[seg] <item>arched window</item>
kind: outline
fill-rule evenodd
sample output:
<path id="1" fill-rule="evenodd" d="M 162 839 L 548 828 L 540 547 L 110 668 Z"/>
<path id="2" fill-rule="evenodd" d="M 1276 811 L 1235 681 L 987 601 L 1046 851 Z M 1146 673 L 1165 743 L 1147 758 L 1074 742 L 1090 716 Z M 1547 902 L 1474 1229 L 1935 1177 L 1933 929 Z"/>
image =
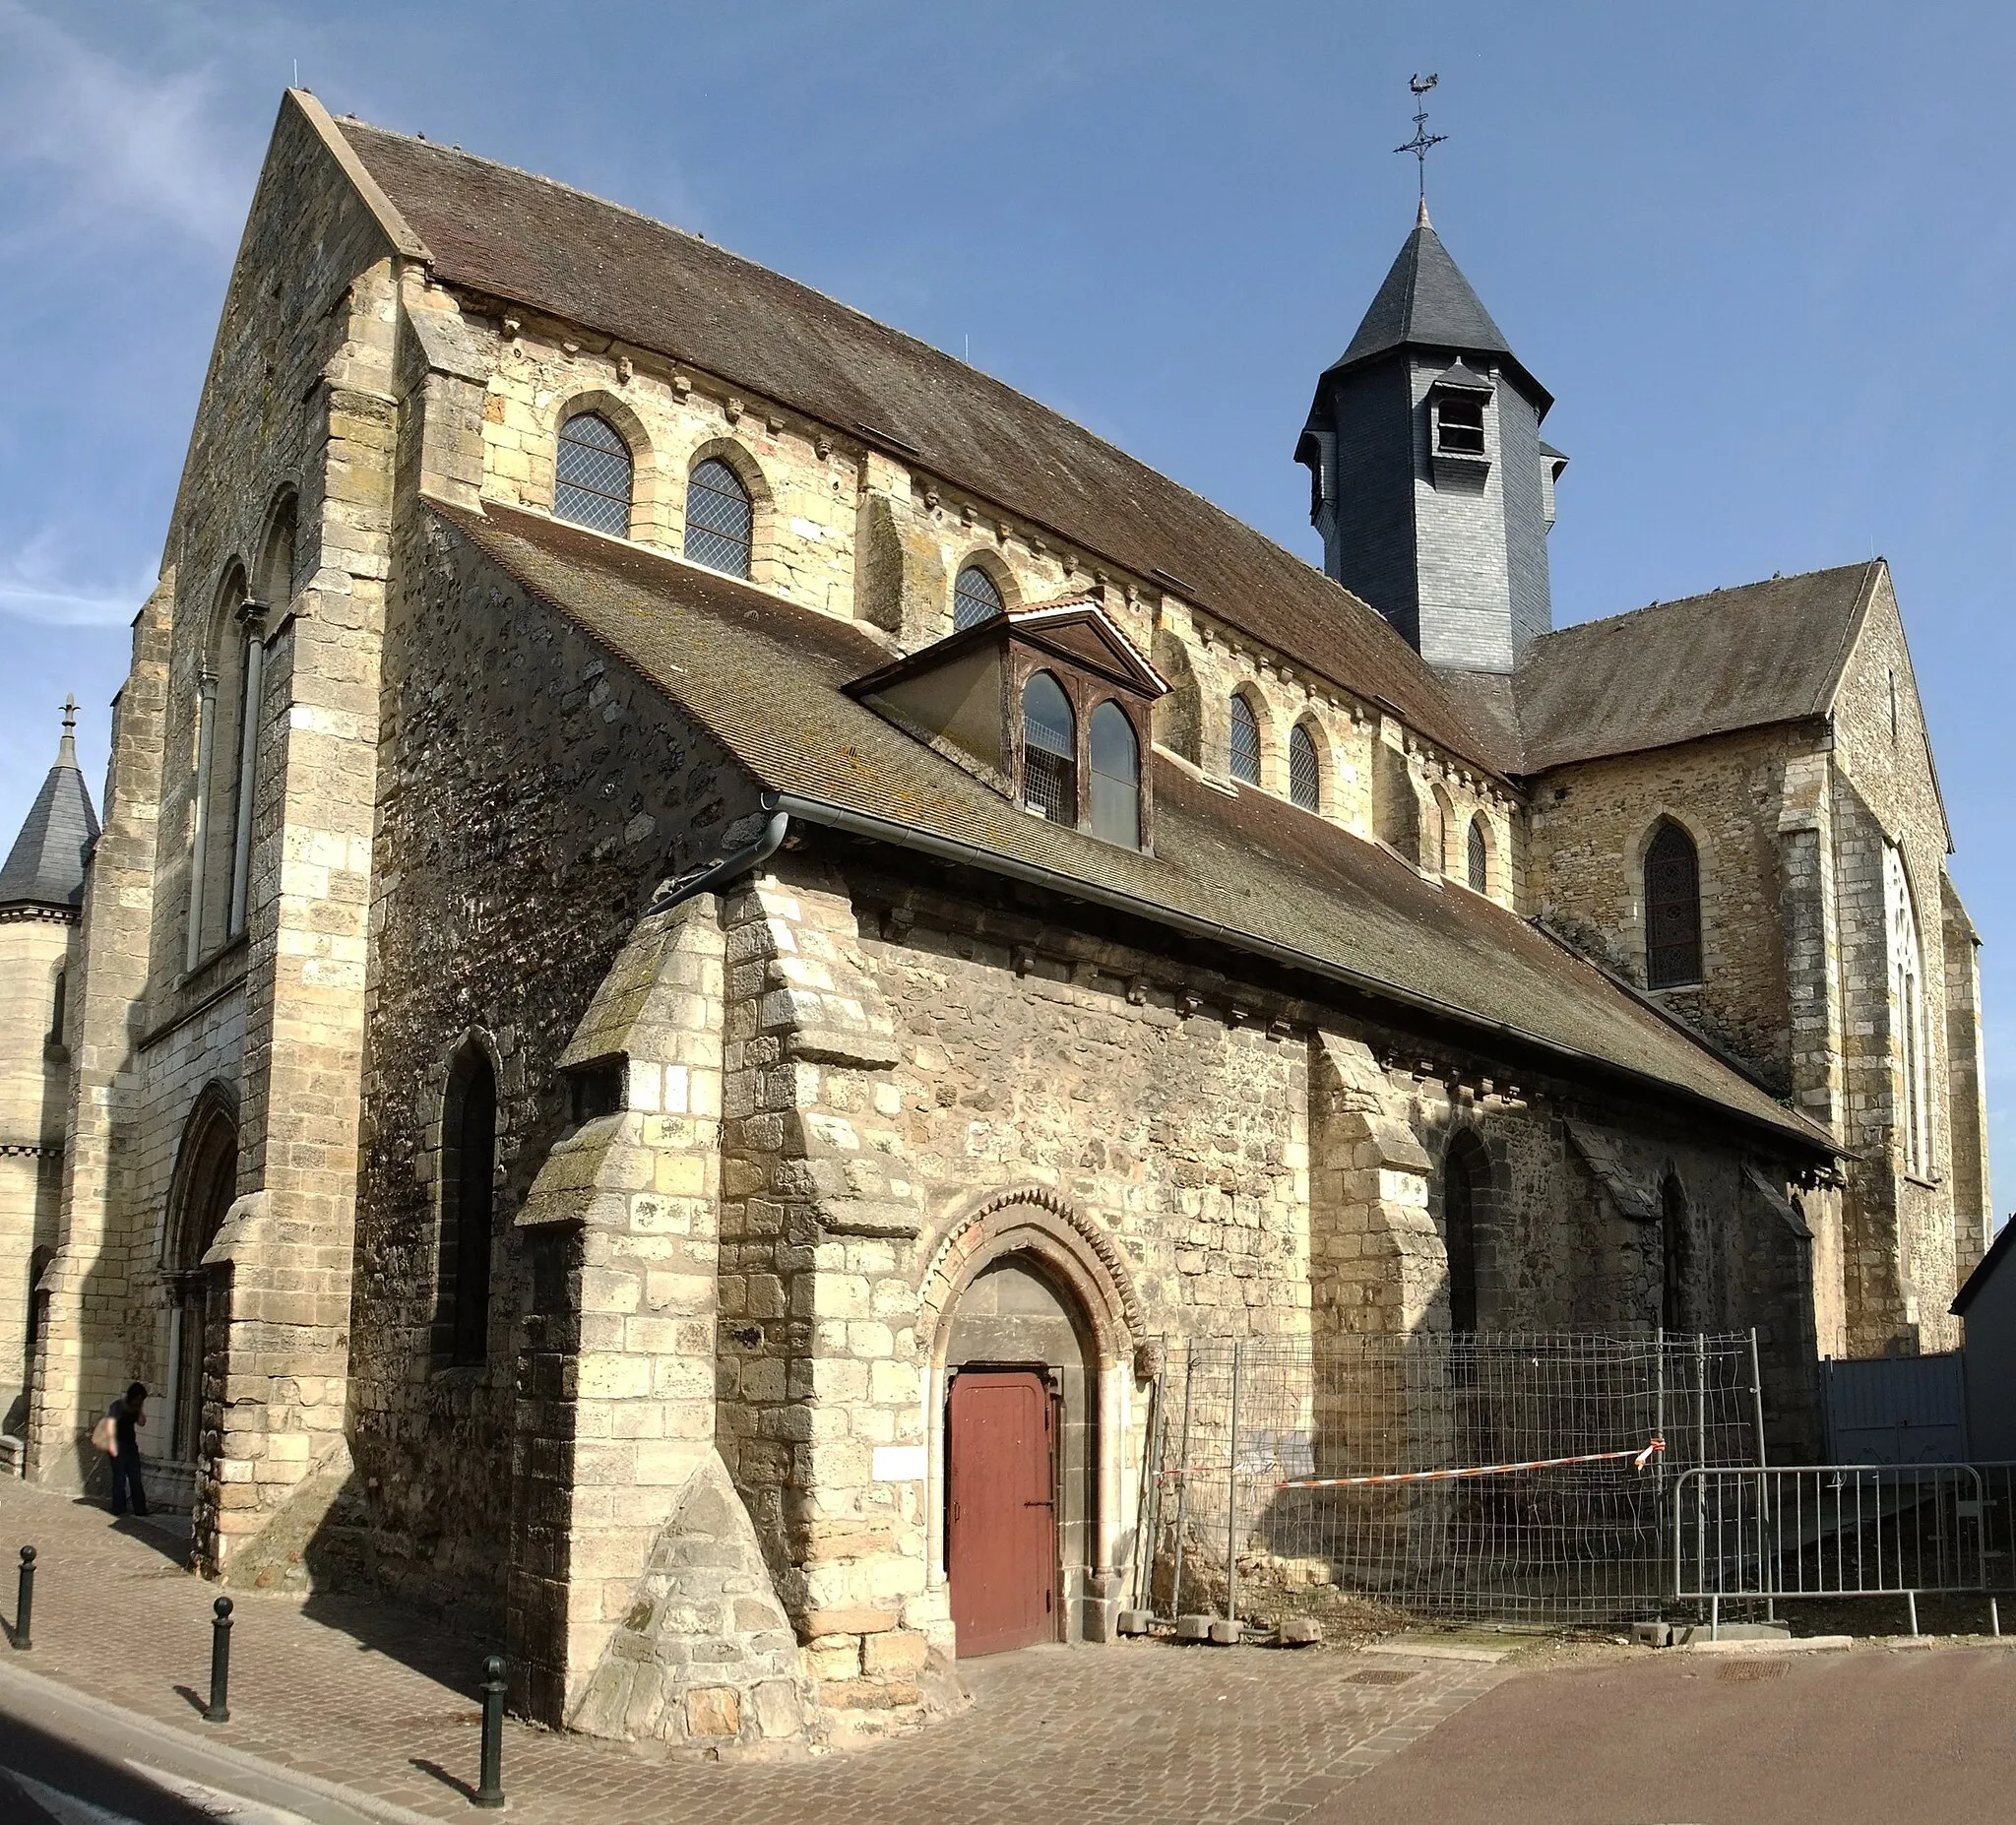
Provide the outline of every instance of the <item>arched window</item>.
<path id="1" fill-rule="evenodd" d="M 296 499 L 289 489 L 279 498 L 272 513 L 261 554 L 255 595 L 260 601 L 269 607 L 284 610 L 292 599 L 296 538 Z"/>
<path id="2" fill-rule="evenodd" d="M 1473 815 L 1468 827 L 1466 863 L 1468 886 L 1480 893 L 1487 892 L 1489 886 L 1490 860 L 1490 846 L 1483 816 L 1480 813 Z"/>
<path id="3" fill-rule="evenodd" d="M 1005 602 L 1001 591 L 987 571 L 976 565 L 968 565 L 960 571 L 956 580 L 954 596 L 954 630 L 962 630 L 979 625 L 1005 611 Z"/>
<path id="4" fill-rule="evenodd" d="M 1023 803 L 1050 820 L 1075 825 L 1077 821 L 1076 749 L 1075 718 L 1065 692 L 1051 673 L 1040 671 L 1031 676 L 1023 691 Z"/>
<path id="5" fill-rule="evenodd" d="M 443 1111 L 437 1323 L 437 1354 L 453 1365 L 480 1365 L 487 1359 L 497 1118 L 495 1076 L 487 1052 L 473 1039 L 463 1046 L 451 1069 Z"/>
<path id="6" fill-rule="evenodd" d="M 605 534 L 628 536 L 633 487 L 633 464 L 628 444 L 605 418 L 588 411 L 568 417 L 560 428 L 556 453 L 555 516 Z"/>
<path id="7" fill-rule="evenodd" d="M 1089 726 L 1092 829 L 1095 835 L 1120 846 L 1139 849 L 1141 841 L 1139 779 L 1139 745 L 1129 719 L 1116 703 L 1107 699 L 1094 711 Z"/>
<path id="8" fill-rule="evenodd" d="M 1661 1197 L 1662 1289 L 1661 1323 L 1669 1332 L 1684 1332 L 1695 1328 L 1691 1283 L 1692 1251 L 1688 1201 L 1677 1175 L 1670 1171 L 1662 1182 Z"/>
<path id="9" fill-rule="evenodd" d="M 186 1125 L 171 1183 L 164 1278 L 171 1296 L 169 1343 L 171 1407 L 164 1428 L 171 1455 L 179 1462 L 193 1462 L 200 1452 L 207 1336 L 209 1277 L 202 1265 L 237 1193 L 238 1140 L 235 1116 L 227 1094 L 214 1086 L 202 1094 Z"/>
<path id="10" fill-rule="evenodd" d="M 1665 822 L 1646 850 L 1644 862 L 1644 890 L 1647 984 L 1654 988 L 1699 983 L 1703 979 L 1698 850 L 1690 837 L 1676 823 Z"/>
<path id="11" fill-rule="evenodd" d="M 692 561 L 735 577 L 746 578 L 750 575 L 753 541 L 753 508 L 749 492 L 734 470 L 720 458 L 708 458 L 693 468 L 687 493 L 684 555 Z"/>
<path id="12" fill-rule="evenodd" d="M 1884 854 L 1893 1007 L 1904 1099 L 1898 1115 L 1906 1170 L 1922 1175 L 1930 1170 L 1930 1101 L 1927 1089 L 1927 1043 L 1922 952 L 1914 905 L 1901 851 L 1886 844 Z"/>
<path id="13" fill-rule="evenodd" d="M 1475 1141 L 1464 1135 L 1452 1141 L 1443 1164 L 1443 1223 L 1451 1331 L 1459 1335 L 1477 1332 L 1479 1316 L 1477 1224 L 1479 1196 L 1487 1183 L 1487 1164 Z"/>
<path id="14" fill-rule="evenodd" d="M 1312 812 L 1319 811 L 1321 779 L 1316 745 L 1306 727 L 1298 725 L 1291 731 L 1289 743 L 1289 766 L 1291 796 L 1293 803 L 1303 809 Z"/>
<path id="15" fill-rule="evenodd" d="M 67 1000 L 67 969 L 59 968 L 55 975 L 52 996 L 51 1021 L 48 1038 L 51 1043 L 60 1045 L 63 1041 Z"/>
<path id="16" fill-rule="evenodd" d="M 1229 770 L 1233 780 L 1258 787 L 1261 777 L 1261 741 L 1257 716 L 1250 702 L 1243 695 L 1235 694 L 1229 700 Z"/>

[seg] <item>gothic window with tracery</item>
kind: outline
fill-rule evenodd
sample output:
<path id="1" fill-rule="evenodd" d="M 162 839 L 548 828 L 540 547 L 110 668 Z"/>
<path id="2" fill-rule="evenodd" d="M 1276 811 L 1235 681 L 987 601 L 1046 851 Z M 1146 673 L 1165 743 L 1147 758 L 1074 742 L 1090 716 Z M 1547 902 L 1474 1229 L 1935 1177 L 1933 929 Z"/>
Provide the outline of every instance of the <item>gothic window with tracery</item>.
<path id="1" fill-rule="evenodd" d="M 1664 822 L 1647 850 L 1644 861 L 1644 891 L 1647 984 L 1654 989 L 1699 983 L 1703 978 L 1699 857 L 1693 841 L 1676 823 Z"/>
<path id="2" fill-rule="evenodd" d="M 556 452 L 555 517 L 615 536 L 628 536 L 634 474 L 630 448 L 611 424 L 599 415 L 589 411 L 568 417 L 559 430 Z"/>

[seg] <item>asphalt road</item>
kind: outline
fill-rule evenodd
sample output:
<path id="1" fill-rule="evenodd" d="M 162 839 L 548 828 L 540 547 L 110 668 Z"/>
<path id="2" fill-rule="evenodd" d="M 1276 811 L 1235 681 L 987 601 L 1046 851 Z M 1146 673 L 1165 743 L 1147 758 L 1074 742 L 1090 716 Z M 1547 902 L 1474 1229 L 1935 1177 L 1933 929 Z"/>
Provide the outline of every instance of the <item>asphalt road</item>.
<path id="1" fill-rule="evenodd" d="M 7 1825 L 382 1825 L 383 1815 L 365 1814 L 319 1791 L 298 1786 L 280 1771 L 251 1765 L 248 1758 L 214 1752 L 184 1733 L 102 1708 L 48 1682 L 15 1672 L 0 1662 L 0 1820 Z"/>
<path id="2" fill-rule="evenodd" d="M 2000 1821 L 2016 1816 L 2016 1650 L 1944 1648 L 1924 1653 L 1858 1647 L 1855 1652 L 1722 1658 L 1673 1651 L 1602 1665 L 1524 1674 L 1497 1687 L 1355 1783 L 1335 1817 L 1353 1825 L 1428 1820 L 1443 1825 L 1912 1825 L 1920 1821 Z"/>

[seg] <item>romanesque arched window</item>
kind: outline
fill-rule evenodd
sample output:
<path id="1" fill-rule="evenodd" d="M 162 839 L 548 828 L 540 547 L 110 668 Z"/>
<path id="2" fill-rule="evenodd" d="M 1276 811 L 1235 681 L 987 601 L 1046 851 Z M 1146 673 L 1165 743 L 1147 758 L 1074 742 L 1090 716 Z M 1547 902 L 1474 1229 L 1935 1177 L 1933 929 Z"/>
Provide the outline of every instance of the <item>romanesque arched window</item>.
<path id="1" fill-rule="evenodd" d="M 1460 1134 L 1452 1140 L 1444 1157 L 1442 1176 L 1443 1236 L 1447 1263 L 1447 1291 L 1452 1333 L 1460 1335 L 1474 1333 L 1479 1329 L 1479 1258 L 1478 1238 L 1479 1207 L 1488 1188 L 1488 1161 L 1478 1141 L 1471 1134 Z"/>
<path id="2" fill-rule="evenodd" d="M 463 1045 L 450 1068 L 441 1124 L 440 1208 L 438 1250 L 437 1356 L 450 1365 L 479 1365 L 487 1360 L 497 1123 L 496 1082 L 489 1054 L 473 1038 Z"/>
<path id="3" fill-rule="evenodd" d="M 629 446 L 612 425 L 598 413 L 585 412 L 569 416 L 560 427 L 556 451 L 554 516 L 614 536 L 628 536 L 633 493 L 634 468 Z"/>
<path id="4" fill-rule="evenodd" d="M 1676 1174 L 1669 1170 L 1661 1186 L 1661 1323 L 1668 1332 L 1683 1332 L 1696 1328 L 1692 1285 L 1692 1244 L 1688 1199 Z"/>
<path id="5" fill-rule="evenodd" d="M 1005 611 L 1005 600 L 999 588 L 987 571 L 977 565 L 968 565 L 960 571 L 956 580 L 954 596 L 954 630 L 962 630 L 979 625 Z"/>
<path id="6" fill-rule="evenodd" d="M 1023 774 L 1022 800 L 1026 807 L 1053 821 L 1074 825 L 1078 822 L 1075 719 L 1069 700 L 1055 677 L 1045 670 L 1031 675 L 1023 690 Z"/>
<path id="7" fill-rule="evenodd" d="M 1466 862 L 1468 886 L 1480 893 L 1488 892 L 1490 872 L 1490 843 L 1482 813 L 1473 814 L 1468 826 Z"/>
<path id="8" fill-rule="evenodd" d="M 1091 821 L 1094 835 L 1124 847 L 1139 849 L 1141 841 L 1139 774 L 1140 766 L 1139 745 L 1130 721 L 1117 703 L 1108 698 L 1093 712 L 1088 730 L 1091 777 Z"/>
<path id="9" fill-rule="evenodd" d="M 1694 843 L 1685 831 L 1670 821 L 1663 822 L 1645 852 L 1643 871 L 1646 947 L 1646 979 L 1649 987 L 1660 988 L 1697 983 L 1703 979 L 1699 859 Z"/>
<path id="10" fill-rule="evenodd" d="M 1229 701 L 1229 771 L 1232 778 L 1244 784 L 1258 786 L 1261 778 L 1261 739 L 1257 716 L 1249 700 L 1243 694 L 1234 694 Z"/>
<path id="11" fill-rule="evenodd" d="M 753 503 L 747 487 L 733 469 L 721 458 L 707 458 L 693 468 L 687 491 L 684 556 L 693 561 L 734 577 L 749 578 L 753 551 Z"/>
<path id="12" fill-rule="evenodd" d="M 1321 778 L 1316 744 L 1305 726 L 1297 725 L 1291 732 L 1289 744 L 1289 771 L 1292 801 L 1304 810 L 1314 812 L 1320 809 Z"/>

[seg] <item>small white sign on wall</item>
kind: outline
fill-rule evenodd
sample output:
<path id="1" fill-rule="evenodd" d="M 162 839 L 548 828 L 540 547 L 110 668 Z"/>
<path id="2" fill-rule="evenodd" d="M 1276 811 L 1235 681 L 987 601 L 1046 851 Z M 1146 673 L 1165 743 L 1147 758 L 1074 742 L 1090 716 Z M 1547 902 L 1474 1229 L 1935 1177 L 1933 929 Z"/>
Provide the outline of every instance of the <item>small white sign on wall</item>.
<path id="1" fill-rule="evenodd" d="M 872 1457 L 872 1477 L 876 1482 L 889 1482 L 923 1479 L 926 1475 L 926 1451 L 922 1445 L 897 1446 L 875 1446 Z"/>

